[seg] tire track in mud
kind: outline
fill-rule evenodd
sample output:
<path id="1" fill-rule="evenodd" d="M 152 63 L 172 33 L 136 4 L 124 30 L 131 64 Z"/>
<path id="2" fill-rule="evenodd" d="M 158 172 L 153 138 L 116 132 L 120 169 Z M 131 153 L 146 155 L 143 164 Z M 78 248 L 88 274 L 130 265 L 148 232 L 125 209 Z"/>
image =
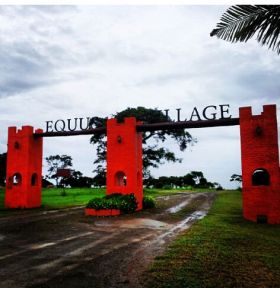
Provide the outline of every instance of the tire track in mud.
<path id="1" fill-rule="evenodd" d="M 11 288 L 27 287 L 31 288 L 58 287 L 141 287 L 141 276 L 147 266 L 166 246 L 176 235 L 206 215 L 214 198 L 214 193 L 204 193 L 190 194 L 184 193 L 177 195 L 157 198 L 157 202 L 162 209 L 151 212 L 144 212 L 113 218 L 85 218 L 82 209 L 71 209 L 67 211 L 39 212 L 38 217 L 32 212 L 29 219 L 26 213 L 23 220 L 19 215 L 9 216 L 9 219 L 0 219 L 0 267 L 0 287 Z M 197 206 L 196 211 L 177 219 L 168 216 L 177 215 L 194 202 Z M 34 228 L 34 234 L 30 226 Z"/>
<path id="2" fill-rule="evenodd" d="M 45 220 L 50 218 L 57 218 L 64 217 L 67 215 L 72 214 L 76 214 L 76 213 L 81 211 L 84 207 L 85 206 L 79 206 L 75 207 L 67 208 L 51 210 L 36 212 L 35 209 L 30 211 L 22 210 L 23 214 L 22 215 L 18 213 L 10 216 L 3 216 L 0 220 L 0 228 L 6 226 L 18 224 L 28 224 L 36 222 Z"/>

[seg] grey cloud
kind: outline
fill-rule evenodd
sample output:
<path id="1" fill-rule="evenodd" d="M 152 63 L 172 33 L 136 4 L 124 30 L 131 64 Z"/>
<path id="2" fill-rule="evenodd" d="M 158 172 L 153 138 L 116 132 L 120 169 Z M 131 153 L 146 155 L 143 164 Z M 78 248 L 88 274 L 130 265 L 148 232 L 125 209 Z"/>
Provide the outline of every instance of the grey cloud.
<path id="1" fill-rule="evenodd" d="M 247 97 L 253 96 L 252 93 L 254 93 L 255 97 L 261 97 L 268 100 L 279 100 L 280 92 L 280 83 L 279 81 L 280 77 L 280 73 L 276 73 L 268 72 L 264 70 L 254 71 L 253 72 L 249 71 L 246 73 L 242 73 L 242 75 L 238 75 L 236 81 L 237 85 L 240 85 L 247 88 L 248 92 L 252 95 L 248 95 Z"/>
<path id="2" fill-rule="evenodd" d="M 143 53 L 138 53 L 140 54 L 134 53 L 125 53 L 122 51 L 120 51 L 117 56 L 118 60 L 125 61 L 123 62 L 128 62 L 134 64 L 141 64 L 149 62 L 153 62 L 154 58 L 151 56 L 147 54 Z"/>
<path id="3" fill-rule="evenodd" d="M 45 85 L 46 83 L 42 81 L 35 81 L 31 79 L 23 79 L 25 80 L 17 79 L 11 79 L 9 80 L 0 82 L 1 92 L 0 96 L 1 98 L 3 97 L 12 95 L 24 92 L 24 91 L 33 89 L 40 86 Z"/>
<path id="4" fill-rule="evenodd" d="M 74 33 L 74 31 L 67 22 L 63 22 L 63 23 L 55 21 L 55 19 L 51 20 L 49 19 L 45 19 L 44 21 L 44 16 L 43 16 L 39 19 L 38 19 L 29 25 L 29 28 L 31 32 L 32 32 L 41 38 L 46 37 L 51 37 L 55 34 L 66 34 L 70 35 Z M 47 22 L 50 25 L 46 25 Z"/>
<path id="5" fill-rule="evenodd" d="M 145 78 L 137 83 L 136 82 L 136 86 L 156 85 L 166 85 L 170 83 L 170 82 L 181 81 L 185 81 L 191 78 L 193 78 L 194 75 L 189 72 L 178 72 L 174 71 L 174 73 L 164 73 L 156 75 L 155 75 Z"/>
<path id="6" fill-rule="evenodd" d="M 74 75 L 72 72 L 67 75 L 59 73 L 61 67 L 66 68 L 70 66 L 74 66 L 80 60 L 78 55 L 73 55 L 58 45 L 50 43 L 40 42 L 36 43 L 25 41 L 27 42 L 17 42 L 10 44 L 2 44 L 0 48 L 0 97 L 5 97 L 10 96 L 30 90 L 41 86 L 48 85 L 62 81 L 68 80 L 79 77 L 79 75 Z M 95 55 L 95 60 L 103 56 L 99 54 Z M 93 53 L 91 53 L 91 58 L 94 58 Z"/>
<path id="7" fill-rule="evenodd" d="M 26 43 L 17 43 L 13 45 L 0 46 L 0 76 L 1 74 L 0 81 L 0 97 L 10 96 L 10 95 L 22 92 L 39 86 L 43 84 L 48 82 L 47 77 L 51 68 L 52 68 L 46 57 L 44 57 L 33 48 Z"/>
<path id="8" fill-rule="evenodd" d="M 76 6 L 70 5 L 22 5 L 24 6 L 16 5 L 17 6 L 13 5 L 12 6 L 8 5 L 3 5 L 5 6 L 0 6 L 0 12 L 1 14 L 12 15 L 18 13 L 20 13 L 20 15 L 30 17 L 32 13 L 33 14 L 38 15 L 38 13 L 45 14 L 59 14 L 65 12 L 73 11 L 77 11 L 78 10 Z"/>
<path id="9" fill-rule="evenodd" d="M 96 51 L 85 55 L 74 54 L 57 45 L 45 43 L 38 43 L 36 44 L 24 42 L 23 42 L 0 46 L 0 97 L 6 97 L 42 86 L 49 85 L 64 81 L 68 81 L 74 78 L 77 79 L 86 76 L 73 73 L 73 69 L 68 73 L 59 73 L 61 68 L 73 67 L 78 66 L 83 62 L 89 63 L 93 61 L 97 61 L 105 57 L 104 53 Z"/>
<path id="10" fill-rule="evenodd" d="M 143 64 L 150 63 L 154 62 L 157 58 L 158 54 L 157 50 L 153 49 L 154 48 L 141 47 L 141 45 L 137 45 L 132 43 L 129 42 L 131 41 L 117 41 L 119 42 L 114 42 L 110 43 L 110 47 L 107 51 L 107 56 L 113 57 L 116 61 L 126 62 L 134 64 Z"/>
<path id="11" fill-rule="evenodd" d="M 22 6 L 22 10 L 27 12 L 34 11 L 34 13 L 38 12 L 39 11 L 43 13 L 50 14 L 62 13 L 66 12 L 77 11 L 78 9 L 76 6 L 72 5 L 31 5 L 27 6 Z"/>

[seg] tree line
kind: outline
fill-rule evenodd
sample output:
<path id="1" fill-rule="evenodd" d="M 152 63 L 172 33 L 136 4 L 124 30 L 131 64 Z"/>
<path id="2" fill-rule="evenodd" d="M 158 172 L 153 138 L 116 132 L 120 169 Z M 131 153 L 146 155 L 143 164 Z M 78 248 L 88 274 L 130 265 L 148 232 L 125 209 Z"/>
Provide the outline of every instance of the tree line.
<path id="1" fill-rule="evenodd" d="M 219 183 L 215 182 L 211 182 L 206 179 L 202 171 L 192 171 L 183 176 L 162 176 L 158 178 L 148 177 L 150 178 L 144 179 L 144 185 L 148 188 L 170 189 L 175 188 L 184 188 L 182 187 L 190 188 L 194 187 L 195 188 L 201 188 L 214 189 L 221 190 L 223 189 L 221 185 Z"/>
<path id="2" fill-rule="evenodd" d="M 106 172 L 102 170 L 102 173 L 99 173 L 92 177 L 83 176 L 82 172 L 72 169 L 71 169 L 73 165 L 72 161 L 72 157 L 67 155 L 53 155 L 46 158 L 46 161 L 49 166 L 48 171 L 47 179 L 54 179 L 56 182 L 56 186 L 86 187 L 90 187 L 93 186 L 97 187 L 101 187 L 106 185 Z M 219 189 L 219 190 L 223 189 L 219 183 L 215 182 L 209 182 L 201 171 L 193 171 L 183 176 L 162 176 L 158 178 L 155 178 L 150 175 L 144 179 L 143 183 L 145 187 L 150 188 L 165 188 L 188 187 L 206 188 Z M 61 176 L 56 172 L 60 169 L 67 169 L 71 170 L 70 176 L 66 177 Z"/>
<path id="3" fill-rule="evenodd" d="M 61 186 L 80 187 L 102 187 L 106 186 L 106 171 L 104 170 L 92 177 L 84 176 L 82 172 L 77 170 L 73 169 L 73 160 L 71 156 L 67 155 L 52 155 L 45 158 L 48 167 L 47 174 L 42 179 L 42 187 L 53 186 L 55 185 L 48 180 L 54 180 L 57 187 Z M 143 180 L 144 186 L 148 188 L 160 188 L 158 189 L 166 188 L 187 187 L 206 188 L 222 190 L 223 188 L 218 182 L 209 182 L 201 171 L 192 171 L 183 176 L 162 176 L 155 178 L 150 175 Z M 6 163 L 7 153 L 2 153 L 0 156 L 0 186 L 5 186 L 6 168 Z M 60 169 L 70 169 L 70 176 L 66 177 L 58 176 L 57 171 Z M 230 181 L 234 181 L 238 183 L 242 183 L 242 176 L 237 174 L 232 174 Z"/>

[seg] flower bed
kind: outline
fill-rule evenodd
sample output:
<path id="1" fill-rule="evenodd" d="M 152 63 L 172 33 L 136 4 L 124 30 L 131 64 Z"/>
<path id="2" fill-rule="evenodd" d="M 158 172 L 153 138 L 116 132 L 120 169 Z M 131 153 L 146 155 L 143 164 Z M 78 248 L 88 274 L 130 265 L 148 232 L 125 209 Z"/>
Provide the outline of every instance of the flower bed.
<path id="1" fill-rule="evenodd" d="M 102 209 L 98 210 L 91 208 L 85 208 L 85 215 L 88 216 L 116 216 L 121 214 L 121 211 L 118 209 Z"/>
<path id="2" fill-rule="evenodd" d="M 119 215 L 122 213 L 132 213 L 136 210 L 137 206 L 137 202 L 135 197 L 134 194 L 123 195 L 115 193 L 116 194 L 106 195 L 105 197 L 101 198 L 95 198 L 89 201 L 86 207 L 85 211 L 85 215 L 96 216 L 114 216 Z"/>
<path id="3" fill-rule="evenodd" d="M 88 203 L 85 209 L 85 215 L 90 216 L 116 216 L 122 213 L 132 213 L 136 211 L 138 204 L 134 194 L 133 193 L 125 195 L 120 194 L 116 192 L 115 194 L 111 194 L 101 198 L 100 197 L 91 199 Z M 142 201 L 143 209 L 151 209 L 155 207 L 155 202 L 153 198 L 148 196 L 144 196 Z"/>

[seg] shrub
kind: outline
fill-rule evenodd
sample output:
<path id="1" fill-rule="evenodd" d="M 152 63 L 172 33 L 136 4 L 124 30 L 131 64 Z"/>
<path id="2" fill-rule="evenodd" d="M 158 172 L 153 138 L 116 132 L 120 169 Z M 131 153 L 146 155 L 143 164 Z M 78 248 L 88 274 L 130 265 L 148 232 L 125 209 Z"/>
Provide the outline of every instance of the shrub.
<path id="1" fill-rule="evenodd" d="M 89 201 L 86 207 L 86 208 L 90 208 L 98 210 L 105 209 L 118 209 L 125 213 L 131 213 L 135 211 L 137 207 L 137 201 L 134 194 L 132 193 L 127 195 L 123 195 L 118 193 L 115 194 L 107 195 L 101 198 L 94 198 Z"/>
<path id="2" fill-rule="evenodd" d="M 143 209 L 150 209 L 155 207 L 155 202 L 153 198 L 149 196 L 144 196 L 143 199 Z"/>

